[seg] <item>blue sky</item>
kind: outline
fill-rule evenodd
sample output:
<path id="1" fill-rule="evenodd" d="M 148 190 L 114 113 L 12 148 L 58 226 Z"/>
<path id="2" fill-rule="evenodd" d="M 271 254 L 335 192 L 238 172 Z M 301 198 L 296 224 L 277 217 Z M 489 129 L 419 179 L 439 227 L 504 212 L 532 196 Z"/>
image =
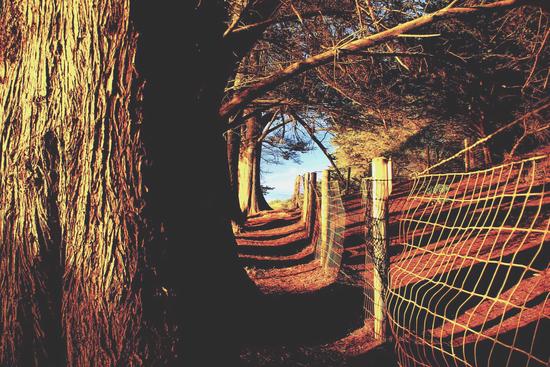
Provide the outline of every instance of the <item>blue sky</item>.
<path id="1" fill-rule="evenodd" d="M 293 192 L 295 179 L 296 176 L 308 172 L 324 170 L 330 166 L 330 162 L 319 148 L 316 145 L 314 149 L 300 156 L 301 163 L 296 163 L 292 161 L 281 160 L 281 164 L 268 164 L 262 161 L 262 185 L 274 187 L 266 196 L 267 201 L 278 199 L 287 199 L 291 197 Z M 330 145 L 330 136 L 326 136 L 322 144 L 332 153 L 332 148 Z"/>

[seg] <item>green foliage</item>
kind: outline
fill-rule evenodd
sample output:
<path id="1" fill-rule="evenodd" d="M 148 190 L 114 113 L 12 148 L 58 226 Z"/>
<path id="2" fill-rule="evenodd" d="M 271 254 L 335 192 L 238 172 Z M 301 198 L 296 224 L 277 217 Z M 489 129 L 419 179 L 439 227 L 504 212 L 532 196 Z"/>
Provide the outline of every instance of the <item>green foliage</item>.
<path id="1" fill-rule="evenodd" d="M 264 185 L 260 185 L 260 188 L 263 195 L 267 195 L 268 193 L 274 189 L 275 188 L 270 186 Z"/>
<path id="2" fill-rule="evenodd" d="M 372 158 L 380 156 L 392 157 L 397 176 L 406 176 L 423 169 L 460 148 L 459 144 L 465 135 L 459 124 L 454 124 L 450 122 L 436 121 L 428 119 L 416 119 L 405 116 L 401 119 L 386 122 L 386 126 L 380 126 L 346 127 L 337 129 L 332 142 L 336 149 L 337 163 L 342 166 L 353 166 L 352 172 L 355 177 L 368 175 L 369 165 Z"/>
<path id="3" fill-rule="evenodd" d="M 269 206 L 275 210 L 287 210 L 292 209 L 292 200 L 290 199 L 285 200 L 277 199 L 276 200 L 272 200 L 268 202 Z"/>
<path id="4" fill-rule="evenodd" d="M 432 197 L 432 202 L 443 203 L 449 201 L 446 197 L 446 196 L 450 190 L 451 186 L 444 184 L 436 184 L 427 188 L 426 187 L 425 194 L 427 195 L 431 195 Z"/>
<path id="5" fill-rule="evenodd" d="M 312 125 L 326 124 L 332 134 L 338 166 L 354 165 L 353 176 L 366 175 L 370 159 L 379 155 L 391 156 L 400 175 L 407 175 L 424 169 L 460 150 L 466 136 L 472 143 L 536 107 L 548 94 L 548 67 L 550 60 L 550 48 L 544 34 L 550 23 L 548 14 L 529 7 L 521 7 L 505 12 L 480 14 L 460 20 L 448 19 L 419 29 L 414 33 L 435 35 L 431 37 L 404 37 L 370 48 L 365 52 L 342 54 L 329 64 L 318 67 L 298 76 L 270 91 L 266 99 L 274 103 L 273 109 L 284 119 L 292 120 L 290 109 L 302 116 Z M 449 0 L 409 0 L 404 2 L 376 1 L 372 3 L 373 13 L 357 11 L 357 1 L 321 1 L 315 6 L 327 10 L 322 18 L 308 16 L 298 20 L 271 24 L 252 52 L 256 61 L 250 64 L 244 74 L 255 80 L 265 78 L 292 62 L 325 50 L 329 47 L 381 31 L 428 12 L 432 12 L 449 5 Z M 529 122 L 528 126 L 514 128 L 474 152 L 476 165 L 491 164 L 512 153 L 523 153 L 548 140 L 544 131 Z M 310 138 L 298 139 L 284 135 L 300 133 L 294 124 L 290 123 L 264 141 L 264 160 L 294 159 L 305 149 Z M 296 1 L 287 10 L 287 15 L 311 13 L 311 2 Z M 463 162 L 452 161 L 445 169 L 463 168 Z M 464 0 L 455 6 L 474 6 L 480 1 Z M 541 116 L 542 123 L 548 121 L 548 116 Z M 398 59 L 393 52 L 401 54 Z"/>
<path id="6" fill-rule="evenodd" d="M 262 143 L 262 159 L 267 162 L 273 164 L 277 164 L 281 163 L 281 159 L 287 161 L 291 161 L 299 163 L 301 154 L 309 152 L 314 148 L 309 137 L 297 123 L 293 122 L 289 123 L 281 119 L 276 121 L 276 124 L 282 127 L 273 131 L 273 132 L 266 136 Z"/>

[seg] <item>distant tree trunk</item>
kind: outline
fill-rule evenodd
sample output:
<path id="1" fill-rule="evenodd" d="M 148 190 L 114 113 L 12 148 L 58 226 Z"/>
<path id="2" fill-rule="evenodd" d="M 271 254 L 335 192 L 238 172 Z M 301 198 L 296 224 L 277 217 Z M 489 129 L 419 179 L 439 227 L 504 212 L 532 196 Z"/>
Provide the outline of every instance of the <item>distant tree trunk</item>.
<path id="1" fill-rule="evenodd" d="M 430 149 L 429 144 L 427 141 L 425 146 L 426 162 L 426 168 L 428 168 L 431 166 L 431 162 Z"/>
<path id="2" fill-rule="evenodd" d="M 241 132 L 241 143 L 239 155 L 238 172 L 238 194 L 240 206 L 243 213 L 247 214 L 253 214 L 263 210 L 269 209 L 261 190 L 260 175 L 261 147 L 261 143 L 258 139 L 262 131 L 259 121 L 256 117 L 250 117 L 243 126 Z M 248 110 L 245 114 L 251 113 Z"/>
<path id="3" fill-rule="evenodd" d="M 226 134 L 227 156 L 229 172 L 229 177 L 232 199 L 235 203 L 234 207 L 232 210 L 231 218 L 238 224 L 242 224 L 245 218 L 238 202 L 239 178 L 239 160 L 241 141 L 240 133 L 230 129 Z"/>
<path id="4" fill-rule="evenodd" d="M 486 142 L 482 144 L 482 148 L 484 159 L 485 166 L 488 167 L 492 164 L 492 157 L 490 149 L 487 143 L 488 142 Z"/>
<path id="5" fill-rule="evenodd" d="M 142 146 L 139 136 L 139 117 L 130 113 L 130 105 L 140 96 L 140 86 L 136 84 L 133 64 L 137 38 L 129 22 L 129 0 L 101 0 L 94 2 L 64 2 L 29 0 L 2 1 L 0 24 L 0 163 L 0 366 L 107 366 L 136 364 L 141 322 L 141 293 L 136 285 L 139 278 L 139 250 L 143 244 L 140 215 L 143 189 L 141 183 Z"/>
<path id="6" fill-rule="evenodd" d="M 485 113 L 481 112 L 478 120 L 474 125 L 474 129 L 477 134 L 479 138 L 483 138 L 487 136 L 486 129 L 486 120 Z M 484 163 L 486 167 L 490 166 L 492 163 L 492 154 L 487 142 L 481 144 L 483 155 Z"/>
<path id="7" fill-rule="evenodd" d="M 260 168 L 262 143 L 259 138 L 262 134 L 263 122 L 256 114 L 246 119 L 245 123 L 241 128 L 241 135 L 238 165 L 237 193 L 240 207 L 243 216 L 254 214 L 262 210 L 266 210 L 271 209 L 267 203 L 261 190 Z M 256 53 L 246 57 L 240 62 L 238 71 L 235 78 L 234 85 L 238 88 L 243 77 L 242 71 L 248 67 L 255 68 L 258 64 L 258 59 L 259 55 Z M 251 109 L 244 109 L 243 115 L 251 115 L 255 111 Z M 235 4 L 237 6 L 244 6 L 247 2 L 243 1 Z"/>

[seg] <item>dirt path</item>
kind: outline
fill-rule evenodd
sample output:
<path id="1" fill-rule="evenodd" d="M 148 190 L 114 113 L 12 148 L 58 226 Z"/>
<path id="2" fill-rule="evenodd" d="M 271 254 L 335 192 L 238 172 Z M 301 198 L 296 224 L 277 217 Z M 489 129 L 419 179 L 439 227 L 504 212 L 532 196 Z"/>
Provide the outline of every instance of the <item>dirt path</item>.
<path id="1" fill-rule="evenodd" d="M 241 259 L 251 278 L 265 295 L 272 308 L 278 310 L 277 315 L 266 315 L 266 319 L 272 316 L 276 319 L 266 329 L 271 334 L 258 337 L 258 342 L 251 341 L 241 354 L 244 366 L 309 366 L 313 367 L 362 366 L 394 366 L 393 353 L 373 343 L 369 326 L 363 326 L 363 301 L 362 274 L 364 267 L 364 229 L 362 221 L 362 209 L 360 197 L 356 195 L 345 198 L 345 205 L 347 213 L 342 271 L 336 281 L 325 275 L 314 257 L 314 251 L 300 218 L 300 211 L 277 211 L 265 212 L 248 220 L 240 233 L 236 234 Z"/>

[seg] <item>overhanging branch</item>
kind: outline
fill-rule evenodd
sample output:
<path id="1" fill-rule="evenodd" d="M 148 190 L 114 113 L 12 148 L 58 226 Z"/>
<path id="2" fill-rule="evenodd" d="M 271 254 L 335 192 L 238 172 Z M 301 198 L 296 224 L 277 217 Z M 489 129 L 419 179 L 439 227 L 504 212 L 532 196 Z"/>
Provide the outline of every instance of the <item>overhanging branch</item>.
<path id="1" fill-rule="evenodd" d="M 341 53 L 345 57 L 345 52 L 349 53 L 367 49 L 374 46 L 387 42 L 411 31 L 444 19 L 453 18 L 458 18 L 478 13 L 502 9 L 507 9 L 524 5 L 536 5 L 545 2 L 533 0 L 502 0 L 493 3 L 470 7 L 456 7 L 458 8 L 447 7 L 430 14 L 427 14 L 389 29 L 360 39 L 346 44 L 340 47 L 329 50 L 310 57 L 290 65 L 284 69 L 260 81 L 236 94 L 227 102 L 220 107 L 219 113 L 222 118 L 226 118 L 234 113 L 243 105 L 250 102 L 267 91 L 283 83 L 293 77 L 299 74 L 331 61 Z"/>

